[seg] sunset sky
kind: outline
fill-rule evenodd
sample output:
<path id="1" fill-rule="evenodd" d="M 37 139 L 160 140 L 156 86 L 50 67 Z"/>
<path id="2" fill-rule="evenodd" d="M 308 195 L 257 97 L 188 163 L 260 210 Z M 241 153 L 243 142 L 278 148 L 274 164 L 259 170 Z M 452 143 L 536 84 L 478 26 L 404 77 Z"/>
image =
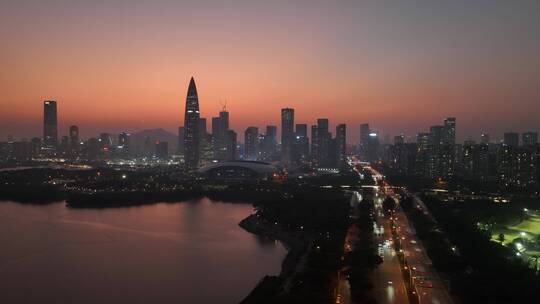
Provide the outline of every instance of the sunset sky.
<path id="1" fill-rule="evenodd" d="M 0 0 L 0 142 L 10 134 L 18 138 L 42 135 L 42 102 L 46 99 L 58 100 L 60 135 L 66 135 L 69 124 L 79 125 L 83 137 L 95 136 L 99 132 L 133 131 L 160 127 L 174 132 L 183 122 L 183 112 L 188 82 L 193 75 L 197 83 L 202 118 L 216 116 L 221 102 L 226 100 L 233 127 L 243 142 L 243 130 L 250 125 L 280 124 L 280 107 L 293 107 L 296 112 L 296 122 L 313 124 L 318 117 L 329 117 L 332 127 L 338 123 L 348 123 L 351 141 L 357 142 L 359 123 L 368 122 L 383 134 L 412 136 L 449 116 L 457 116 L 458 139 L 477 138 L 480 132 L 488 131 L 495 140 L 505 131 L 539 131 L 540 124 L 540 1 L 355 1 L 233 0 L 155 1 L 50 1 Z"/>

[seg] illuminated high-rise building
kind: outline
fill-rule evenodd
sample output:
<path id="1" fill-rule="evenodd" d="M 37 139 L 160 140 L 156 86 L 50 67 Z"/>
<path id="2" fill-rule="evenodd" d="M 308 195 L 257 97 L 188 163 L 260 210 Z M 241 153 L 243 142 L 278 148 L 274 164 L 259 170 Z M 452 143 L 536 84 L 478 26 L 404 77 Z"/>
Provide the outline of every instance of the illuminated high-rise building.
<path id="1" fill-rule="evenodd" d="M 293 147 L 293 159 L 298 162 L 304 162 L 308 161 L 309 155 L 309 144 L 308 131 L 307 124 L 296 124 L 295 129 L 295 135 Z"/>
<path id="2" fill-rule="evenodd" d="M 337 165 L 340 166 L 345 164 L 347 160 L 346 147 L 346 125 L 344 124 L 338 124 L 336 127 L 336 133 L 335 137 L 336 145 L 336 157 Z"/>
<path id="3" fill-rule="evenodd" d="M 367 142 L 365 148 L 365 159 L 369 162 L 376 163 L 379 159 L 379 151 L 380 147 L 379 132 L 375 130 L 370 130 L 368 134 Z"/>
<path id="4" fill-rule="evenodd" d="M 225 159 L 228 160 L 235 160 L 237 157 L 237 133 L 233 130 L 227 130 L 226 134 L 225 135 L 225 153 L 226 151 Z"/>
<path id="5" fill-rule="evenodd" d="M 199 130 L 200 124 L 199 119 L 200 117 L 198 96 L 194 78 L 192 77 L 189 84 L 186 100 L 184 124 L 184 158 L 187 167 L 193 169 L 198 167 L 199 159 L 200 137 Z"/>
<path id="6" fill-rule="evenodd" d="M 312 138 L 312 141 L 316 141 L 315 150 L 311 152 L 314 153 L 314 160 L 317 165 L 323 167 L 329 166 L 334 163 L 334 159 L 330 159 L 331 145 L 331 135 L 329 131 L 329 120 L 325 118 L 317 119 L 317 123 L 316 138 Z"/>
<path id="7" fill-rule="evenodd" d="M 277 132 L 277 127 L 272 125 L 266 125 L 266 132 L 263 137 L 261 143 L 260 155 L 260 159 L 266 161 L 272 161 L 276 160 Z"/>
<path id="8" fill-rule="evenodd" d="M 312 125 L 311 128 L 311 149 L 310 147 L 311 159 L 314 165 L 318 165 L 319 159 L 318 160 L 319 150 L 318 127 L 317 125 L 316 125 Z"/>
<path id="9" fill-rule="evenodd" d="M 430 176 L 431 174 L 430 166 L 431 162 L 431 155 L 430 151 L 431 135 L 430 133 L 419 133 L 417 136 L 417 151 L 416 156 L 415 167 L 416 175 L 426 177 Z"/>
<path id="10" fill-rule="evenodd" d="M 207 128 L 207 118 L 200 118 L 199 121 L 200 121 L 199 128 L 200 139 L 199 158 L 201 164 L 206 163 L 213 160 L 214 152 L 213 154 L 212 138 L 211 134 L 208 133 Z"/>
<path id="11" fill-rule="evenodd" d="M 100 143 L 100 148 L 109 151 L 111 148 L 113 144 L 112 139 L 112 137 L 110 133 L 101 133 L 99 138 L 98 140 Z"/>
<path id="12" fill-rule="evenodd" d="M 444 120 L 444 127 L 443 144 L 451 145 L 455 145 L 456 137 L 456 118 L 454 117 L 449 117 Z"/>
<path id="13" fill-rule="evenodd" d="M 58 143 L 57 115 L 57 101 L 48 100 L 44 102 L 44 119 L 43 138 L 43 142 L 45 147 L 55 149 Z"/>
<path id="14" fill-rule="evenodd" d="M 294 140 L 294 109 L 290 108 L 281 109 L 281 143 L 282 161 L 287 164 L 292 160 L 292 151 Z"/>
<path id="15" fill-rule="evenodd" d="M 259 137 L 259 132 L 257 127 L 248 127 L 245 131 L 245 135 L 244 142 L 245 146 L 244 153 L 244 158 L 247 160 L 256 160 L 258 159 Z"/>
<path id="16" fill-rule="evenodd" d="M 219 112 L 219 117 L 212 117 L 212 142 L 214 158 L 216 160 L 225 160 L 229 159 L 229 154 L 227 150 L 229 146 L 227 144 L 228 140 L 229 122 L 229 113 L 224 109 Z"/>
<path id="17" fill-rule="evenodd" d="M 118 144 L 117 148 L 119 153 L 122 157 L 125 157 L 129 156 L 130 152 L 130 134 L 126 132 L 121 132 L 118 136 Z"/>
<path id="18" fill-rule="evenodd" d="M 440 153 L 439 157 L 440 161 L 440 175 L 447 179 L 453 177 L 455 172 L 456 160 L 456 117 L 450 117 L 444 120 L 444 133 L 442 139 L 442 144 L 440 149 Z"/>

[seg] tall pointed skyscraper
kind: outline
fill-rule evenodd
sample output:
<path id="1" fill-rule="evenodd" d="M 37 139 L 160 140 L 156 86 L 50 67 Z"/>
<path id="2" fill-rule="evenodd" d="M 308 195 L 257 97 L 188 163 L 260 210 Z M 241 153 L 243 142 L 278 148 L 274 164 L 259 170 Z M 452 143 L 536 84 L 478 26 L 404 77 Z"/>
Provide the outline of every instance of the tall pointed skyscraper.
<path id="1" fill-rule="evenodd" d="M 187 167 L 194 169 L 198 167 L 199 159 L 199 145 L 200 141 L 199 126 L 199 118 L 200 118 L 198 97 L 194 78 L 192 77 L 189 84 L 186 101 L 184 125 L 184 158 Z"/>

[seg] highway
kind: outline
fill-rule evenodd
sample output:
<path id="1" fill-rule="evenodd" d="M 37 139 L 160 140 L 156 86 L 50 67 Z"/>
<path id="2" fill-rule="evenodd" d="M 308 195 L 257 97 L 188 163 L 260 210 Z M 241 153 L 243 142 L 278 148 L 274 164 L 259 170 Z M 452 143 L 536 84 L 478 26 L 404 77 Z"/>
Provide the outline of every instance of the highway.
<path id="1" fill-rule="evenodd" d="M 454 303 L 448 292 L 444 283 L 440 278 L 436 270 L 433 268 L 432 263 L 425 250 L 421 242 L 417 237 L 405 214 L 398 205 L 394 214 L 396 228 L 401 241 L 402 249 L 412 278 L 411 282 L 414 287 L 420 303 L 430 303 L 437 304 Z"/>
<path id="2" fill-rule="evenodd" d="M 409 272 L 411 279 L 409 286 L 413 290 L 409 290 L 417 297 L 419 304 L 429 303 L 436 304 L 452 304 L 453 301 L 448 292 L 447 287 L 433 267 L 432 263 L 426 252 L 413 227 L 409 222 L 407 217 L 400 206 L 391 186 L 384 180 L 384 176 L 376 170 L 369 166 L 364 166 L 363 169 L 369 171 L 377 183 L 381 186 L 379 190 L 380 195 L 394 198 L 396 205 L 395 211 L 390 219 L 396 228 L 396 233 L 400 240 L 402 253 L 403 253 L 407 269 Z M 419 198 L 415 196 L 414 198 L 418 208 L 422 210 L 426 215 L 435 220 L 429 212 L 427 208 Z M 379 288 L 383 287 L 378 283 Z M 382 197 L 378 202 L 382 201 Z"/>
<path id="3" fill-rule="evenodd" d="M 374 238 L 379 247 L 379 253 L 383 259 L 383 263 L 373 272 L 374 296 L 378 303 L 409 303 L 407 291 L 405 284 L 403 275 L 401 271 L 401 266 L 396 253 L 392 244 L 391 225 L 390 218 L 384 217 L 380 198 L 375 198 L 375 210 L 377 222 L 374 232 Z"/>
<path id="4" fill-rule="evenodd" d="M 408 294 L 398 257 L 392 243 L 391 224 L 391 219 L 383 215 L 382 198 L 383 193 L 378 188 L 374 201 L 374 234 L 373 236 L 375 243 L 378 247 L 378 254 L 382 257 L 383 261 L 374 271 L 372 275 L 373 289 L 373 295 L 378 303 L 386 304 L 401 303 L 409 303 Z M 380 183 L 384 177 L 381 174 L 370 167 L 362 166 L 358 164 L 354 166 L 354 169 L 361 177 L 363 169 L 371 172 L 371 176 L 376 184 Z"/>

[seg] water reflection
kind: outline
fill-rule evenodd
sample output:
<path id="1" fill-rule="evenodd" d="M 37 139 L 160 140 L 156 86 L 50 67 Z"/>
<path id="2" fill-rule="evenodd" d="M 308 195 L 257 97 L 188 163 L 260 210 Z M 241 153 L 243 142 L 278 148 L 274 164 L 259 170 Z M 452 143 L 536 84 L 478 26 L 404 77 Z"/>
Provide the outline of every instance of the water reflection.
<path id="1" fill-rule="evenodd" d="M 146 303 L 236 303 L 245 297 L 264 275 L 278 273 L 286 251 L 279 243 L 252 235 L 239 227 L 238 222 L 253 211 L 250 204 L 223 204 L 204 199 L 197 202 L 171 204 L 167 203 L 125 208 L 99 209 L 70 209 L 59 203 L 42 206 L 0 202 L 0 283 L 2 287 L 0 303 L 117 303 L 121 302 Z"/>

